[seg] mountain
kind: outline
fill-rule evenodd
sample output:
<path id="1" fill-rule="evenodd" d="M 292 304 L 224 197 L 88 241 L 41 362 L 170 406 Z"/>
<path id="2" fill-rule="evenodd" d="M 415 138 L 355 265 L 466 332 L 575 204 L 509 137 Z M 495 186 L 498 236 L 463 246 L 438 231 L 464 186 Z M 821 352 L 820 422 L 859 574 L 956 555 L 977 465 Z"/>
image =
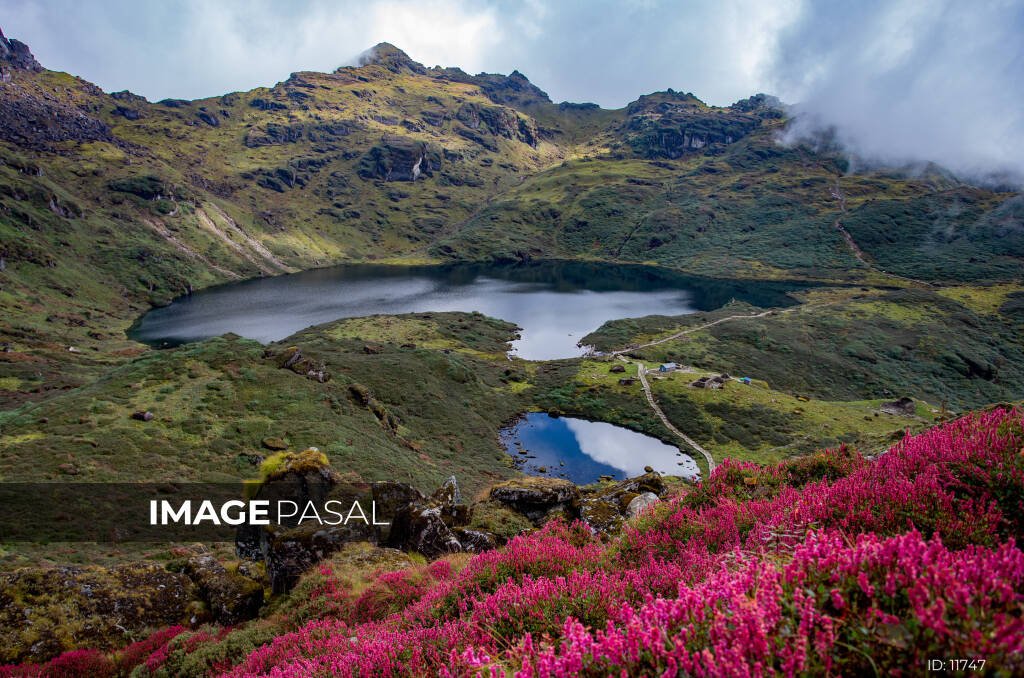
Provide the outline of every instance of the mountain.
<path id="1" fill-rule="evenodd" d="M 954 412 L 1024 399 L 1024 197 L 966 183 L 939 167 L 857 170 L 824 135 L 813 144 L 783 145 L 789 109 L 765 93 L 720 108 L 673 89 L 650 93 L 618 110 L 552 100 L 518 70 L 508 76 L 425 66 L 386 42 L 332 73 L 300 72 L 270 87 L 193 101 L 104 92 L 78 76 L 46 70 L 23 43 L 0 35 L 0 485 L 44 481 L 55 487 L 158 481 L 161 493 L 181 482 L 331 484 L 389 489 L 407 521 L 393 544 L 432 557 L 452 549 L 490 553 L 447 555 L 427 565 L 414 554 L 286 532 L 234 554 L 224 544 L 166 548 L 146 543 L 5 544 L 0 551 L 0 641 L 4 676 L 182 676 L 381 672 L 465 675 L 487 672 L 670 673 L 678 669 L 743 675 L 767 667 L 800 675 L 899 670 L 939 656 L 987 657 L 1012 674 L 1021 661 L 1012 630 L 1021 602 L 1021 523 L 1021 410 L 1005 403 L 954 421 Z M 605 354 L 535 362 L 508 356 L 519 327 L 479 313 L 439 312 L 347 318 L 314 325 L 267 344 L 228 334 L 160 351 L 129 339 L 125 331 L 149 309 L 208 286 L 346 263 L 425 264 L 495 261 L 527 275 L 541 259 L 563 259 L 597 279 L 621 262 L 629 275 L 700 276 L 715 302 L 699 312 L 611 320 L 581 339 Z M 704 483 L 656 474 L 578 487 L 546 470 L 531 480 L 517 473 L 530 451 L 507 454 L 498 433 L 525 411 L 612 424 L 694 453 Z M 797 290 L 752 301 L 732 297 L 742 287 Z M 891 573 L 924 572 L 929 588 Z M 672 361 L 686 367 L 661 373 L 647 368 Z M 296 307 L 316 295 L 299 289 Z"/>
<path id="2" fill-rule="evenodd" d="M 943 171 L 847 173 L 846 159 L 826 145 L 786 147 L 775 140 L 787 123 L 786 110 L 775 98 L 759 94 L 726 107 L 710 107 L 692 94 L 668 90 L 642 96 L 621 110 L 606 110 L 592 104 L 555 103 L 523 75 L 468 74 L 457 68 L 424 67 L 393 45 L 382 43 L 362 54 L 358 65 L 326 73 L 300 72 L 273 86 L 206 99 L 151 101 L 127 91 L 107 93 L 81 78 L 41 67 L 25 44 L 2 37 L 0 51 L 0 310 L 9 321 L 0 328 L 0 366 L 15 388 L 0 389 L 0 401 L 14 403 L 80 384 L 142 350 L 123 333 L 145 308 L 214 284 L 348 262 L 426 263 L 459 260 L 521 261 L 548 258 L 647 263 L 712 277 L 793 278 L 831 282 L 900 282 L 900 277 L 947 283 L 1000 282 L 1019 277 L 1024 256 L 1024 198 L 964 184 Z"/>

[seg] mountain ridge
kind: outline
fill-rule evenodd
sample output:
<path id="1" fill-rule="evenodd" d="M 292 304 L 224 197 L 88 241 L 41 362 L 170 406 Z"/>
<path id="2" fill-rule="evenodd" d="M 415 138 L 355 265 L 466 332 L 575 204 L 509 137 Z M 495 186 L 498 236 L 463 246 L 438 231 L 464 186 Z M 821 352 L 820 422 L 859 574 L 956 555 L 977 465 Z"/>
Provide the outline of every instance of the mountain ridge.
<path id="1" fill-rule="evenodd" d="M 554 103 L 521 73 L 469 75 L 457 68 L 423 68 L 393 45 L 376 46 L 365 64 L 340 68 L 331 73 L 299 72 L 272 86 L 191 101 L 171 99 L 153 102 L 127 91 L 108 93 L 79 77 L 40 68 L 24 44 L 5 38 L 0 128 L 0 309 L 15 322 L 0 331 L 0 343 L 28 359 L 3 365 L 21 383 L 41 372 L 43 391 L 79 383 L 99 367 L 119 363 L 118 352 L 139 350 L 122 333 L 143 309 L 215 283 L 349 262 L 436 263 L 455 260 L 517 261 L 551 258 L 644 263 L 712 277 L 779 278 L 892 283 L 855 257 L 834 225 L 841 204 L 832 192 L 839 185 L 846 200 L 845 226 L 870 259 L 881 259 L 892 273 L 925 280 L 1010 280 L 1024 258 L 1024 213 L 1016 197 L 962 184 L 941 175 L 899 176 L 883 170 L 854 175 L 835 149 L 779 145 L 775 139 L 788 122 L 776 99 L 761 94 L 722 108 L 670 89 L 641 96 L 623 109 L 607 110 L 591 104 Z M 55 322 L 64 340 L 54 343 Z"/>

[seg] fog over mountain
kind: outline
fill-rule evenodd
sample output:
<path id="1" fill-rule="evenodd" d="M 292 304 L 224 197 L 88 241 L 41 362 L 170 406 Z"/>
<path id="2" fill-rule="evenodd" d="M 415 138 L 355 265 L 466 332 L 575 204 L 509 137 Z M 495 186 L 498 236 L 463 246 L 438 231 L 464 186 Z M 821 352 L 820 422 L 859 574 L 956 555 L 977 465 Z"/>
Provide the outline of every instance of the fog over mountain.
<path id="1" fill-rule="evenodd" d="M 1018 2 L 961 3 L 951 2 L 876 1 L 851 4 L 806 4 L 798 19 L 780 32 L 776 52 L 766 68 L 774 83 L 771 89 L 794 105 L 798 119 L 791 129 L 790 138 L 795 138 L 834 125 L 839 142 L 866 161 L 896 164 L 933 161 L 967 176 L 982 177 L 1003 171 L 1014 173 L 1018 183 L 1024 171 L 1024 48 L 1024 5 Z"/>
<path id="2" fill-rule="evenodd" d="M 669 88 L 689 92 L 720 106 L 764 90 L 794 104 L 799 118 L 790 139 L 835 125 L 838 139 L 863 160 L 896 164 L 935 161 L 961 174 L 1024 173 L 1024 95 L 1019 85 L 1024 79 L 1024 4 L 1019 0 L 972 3 L 909 0 L 827 3 L 792 0 L 770 4 L 745 0 L 666 2 L 657 1 L 565 3 L 439 0 L 366 3 L 314 0 L 284 4 L 265 1 L 209 3 L 192 0 L 152 4 L 115 0 L 99 3 L 0 1 L 5 33 L 28 43 L 45 67 L 76 73 L 110 90 L 129 89 L 155 100 L 168 97 L 197 98 L 274 83 L 299 70 L 332 70 L 379 41 L 392 42 L 426 65 L 456 65 L 471 73 L 521 71 L 556 100 L 593 101 L 607 107 L 621 107 L 644 93 Z"/>

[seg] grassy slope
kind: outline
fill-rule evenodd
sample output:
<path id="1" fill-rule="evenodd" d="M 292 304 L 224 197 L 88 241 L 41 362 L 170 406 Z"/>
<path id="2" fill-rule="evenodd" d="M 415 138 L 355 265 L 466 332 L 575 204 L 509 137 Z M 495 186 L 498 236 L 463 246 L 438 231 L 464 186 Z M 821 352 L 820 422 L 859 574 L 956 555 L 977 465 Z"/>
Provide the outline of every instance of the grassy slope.
<path id="1" fill-rule="evenodd" d="M 366 480 L 395 479 L 432 489 L 455 472 L 468 491 L 511 473 L 497 442 L 497 428 L 522 406 L 509 387 L 503 350 L 514 326 L 478 315 L 438 313 L 426 319 L 421 316 L 342 321 L 302 332 L 269 349 L 272 354 L 297 344 L 305 355 L 324 361 L 334 378 L 323 384 L 279 367 L 260 344 L 230 335 L 166 351 L 146 353 L 85 387 L 0 415 L 0 479 L 7 481 L 47 478 L 71 480 L 178 480 L 221 481 L 255 476 L 255 456 L 271 454 L 263 445 L 264 438 L 283 438 L 295 450 L 314 445 L 326 453 L 336 469 L 355 472 Z M 389 419 L 383 420 L 350 393 L 351 384 L 366 385 Z M 408 329 L 395 344 L 384 343 L 399 324 Z M 156 415 L 148 422 L 134 420 L 129 415 L 144 409 Z M 365 353 L 366 341 L 374 341 L 375 353 Z M 422 341 L 418 348 L 401 348 L 410 341 Z M 387 421 L 398 421 L 394 431 Z"/>
<path id="2" fill-rule="evenodd" d="M 725 323 L 634 353 L 654 362 L 670 361 L 762 379 L 782 391 L 833 400 L 867 399 L 908 394 L 955 408 L 977 407 L 994 401 L 1019 399 L 1024 353 L 1019 318 L 1001 310 L 1017 286 L 976 287 L 962 286 L 936 291 L 914 288 L 882 290 L 863 288 L 822 288 L 801 293 L 808 303 L 784 314 Z M 582 340 L 606 351 L 656 339 L 719 317 L 750 311 L 736 306 L 713 313 L 674 317 L 654 316 L 637 320 L 612 321 Z"/>
<path id="3" fill-rule="evenodd" d="M 718 327 L 644 352 L 643 357 L 761 377 L 774 388 L 767 402 L 713 405 L 662 382 L 669 414 L 683 425 L 691 415 L 719 452 L 760 459 L 774 446 L 784 455 L 817 441 L 851 437 L 861 405 L 835 405 L 835 416 L 807 422 L 754 424 L 753 437 L 729 425 L 757 404 L 786 414 L 791 395 L 862 402 L 905 393 L 961 407 L 1018 396 L 1022 358 L 1016 297 L 1020 258 L 1018 198 L 965 186 L 943 176 L 847 175 L 838 155 L 774 144 L 781 120 L 767 115 L 740 139 L 674 155 L 663 148 L 664 110 L 675 105 L 709 129 L 749 119 L 672 92 L 650 95 L 620 111 L 555 105 L 529 93 L 485 92 L 488 83 L 448 72 L 370 65 L 331 74 L 299 73 L 273 87 L 192 102 L 150 103 L 130 95 L 107 96 L 85 81 L 63 73 L 15 71 L 4 96 L 71 107 L 111 127 L 108 140 L 0 144 L 0 239 L 4 266 L 0 274 L 0 406 L 50 399 L 3 417 L 5 474 L 17 478 L 44 449 L 44 474 L 67 462 L 94 477 L 115 476 L 143 460 L 156 473 L 175 477 L 246 472 L 237 455 L 252 449 L 260 433 L 293 437 L 293 443 L 353 449 L 346 432 L 370 431 L 372 459 L 385 459 L 401 444 L 365 411 L 350 410 L 339 392 L 346 376 L 365 382 L 405 418 L 404 440 L 432 448 L 428 484 L 453 464 L 497 464 L 492 436 L 503 417 L 522 406 L 555 407 L 666 436 L 642 400 L 596 383 L 581 388 L 588 365 L 573 361 L 517 366 L 519 382 L 498 370 L 494 346 L 484 351 L 460 338 L 455 355 L 438 352 L 449 340 L 431 322 L 383 319 L 347 321 L 296 336 L 331 361 L 338 379 L 324 388 L 264 363 L 259 345 L 231 338 L 157 355 L 125 339 L 122 331 L 149 305 L 214 283 L 348 261 L 422 261 L 556 257 L 645 263 L 708 275 L 894 283 L 854 259 L 833 224 L 839 216 L 873 261 L 887 270 L 957 283 L 936 293 L 821 291 L 807 297 L 826 302 L 784 317 Z M 367 158 L 395 135 L 421 145 L 437 166 L 414 183 L 366 176 Z M 593 336 L 593 343 L 618 346 L 702 321 L 706 314 L 675 319 L 653 318 L 611 323 Z M 132 408 L 166 408 L 145 426 L 125 418 Z M 465 395 L 452 409 L 436 409 L 432 389 Z M 361 354 L 359 340 L 392 342 L 385 354 Z M 460 412 L 455 432 L 436 428 L 452 412 Z M 465 383 L 452 379 L 476 365 L 488 366 Z M 341 404 L 338 412 L 323 404 L 325 390 Z M 235 432 L 220 417 L 249 422 Z M 366 473 L 408 470 L 369 466 Z M 859 427 L 878 436 L 874 421 Z M 159 196 L 137 189 L 153 183 Z"/>

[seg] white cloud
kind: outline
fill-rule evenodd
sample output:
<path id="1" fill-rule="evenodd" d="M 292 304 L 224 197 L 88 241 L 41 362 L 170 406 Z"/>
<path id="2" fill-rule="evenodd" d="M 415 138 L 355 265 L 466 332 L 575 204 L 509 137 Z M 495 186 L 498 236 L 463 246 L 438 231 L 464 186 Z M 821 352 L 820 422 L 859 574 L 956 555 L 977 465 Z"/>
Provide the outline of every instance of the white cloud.
<path id="1" fill-rule="evenodd" d="M 851 151 L 872 161 L 894 164 L 934 161 L 963 174 L 980 174 L 999 168 L 1022 173 L 1024 164 L 1024 56 L 1024 5 L 1019 2 L 962 3 L 951 0 L 924 3 L 916 0 L 874 1 L 845 5 L 808 4 L 799 20 L 782 33 L 775 61 L 769 66 L 777 93 L 786 100 L 799 102 L 796 110 L 805 114 L 809 126 L 834 126 L 841 141 Z"/>
<path id="2" fill-rule="evenodd" d="M 820 3 L 807 0 L 695 0 L 687 3 L 647 0 L 546 3 L 541 0 L 384 0 L 377 2 L 306 0 L 301 2 L 180 0 L 176 3 L 142 3 L 132 0 L 97 2 L 0 0 L 4 32 L 29 44 L 43 65 L 83 76 L 108 90 L 130 89 L 151 98 L 196 98 L 270 85 L 299 70 L 331 71 L 380 41 L 392 42 L 426 65 L 459 66 L 471 73 L 521 71 L 556 101 L 593 101 L 607 107 L 621 107 L 642 94 L 672 87 L 721 106 L 763 90 L 800 104 L 811 120 L 838 127 L 840 138 L 856 152 L 886 162 L 934 160 L 964 173 L 1003 165 L 1021 171 L 1024 141 L 1024 0 L 966 3 L 955 0 L 866 0 L 854 3 Z"/>

